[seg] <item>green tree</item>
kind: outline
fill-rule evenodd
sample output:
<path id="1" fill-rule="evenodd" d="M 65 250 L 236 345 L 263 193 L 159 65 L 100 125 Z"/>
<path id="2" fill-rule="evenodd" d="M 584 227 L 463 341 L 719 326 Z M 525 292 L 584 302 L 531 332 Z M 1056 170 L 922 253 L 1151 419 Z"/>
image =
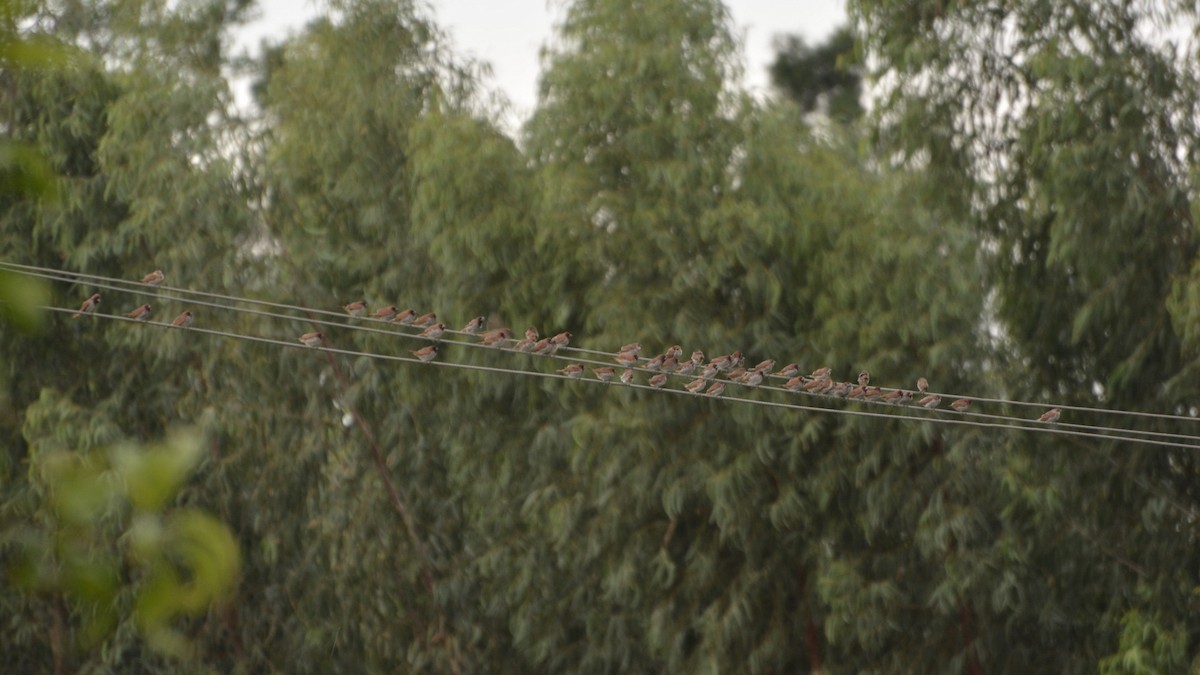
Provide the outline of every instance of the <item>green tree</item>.
<path id="1" fill-rule="evenodd" d="M 1185 4 L 1063 2 L 985 3 L 892 3 L 858 0 L 850 4 L 882 90 L 876 122 L 881 151 L 927 173 L 945 212 L 971 222 L 987 244 L 984 258 L 996 300 L 993 320 L 1004 335 L 996 373 L 1009 397 L 1131 410 L 1186 413 L 1195 394 L 1193 348 L 1183 349 L 1195 314 L 1185 301 L 1192 285 L 1183 280 L 1195 263 L 1193 208 L 1196 81 L 1185 47 L 1168 39 L 1170 25 L 1196 27 L 1195 8 Z M 994 605 L 991 620 L 979 622 L 984 668 L 1065 672 L 1133 672 L 1139 666 L 1162 672 L 1186 670 L 1196 647 L 1177 648 L 1179 637 L 1197 630 L 1191 602 L 1197 583 L 1191 520 L 1196 508 L 1195 459 L 1189 452 L 1122 444 L 1035 441 L 1020 436 L 1008 442 L 1007 460 L 996 467 L 1006 505 L 1003 510 L 1009 560 L 1004 594 L 1016 602 Z M 1192 426 L 1161 420 L 1138 427 L 1187 434 Z M 1158 634 L 1170 648 L 1145 650 L 1139 637 Z M 1108 425 L 1113 418 L 1069 413 L 1070 421 Z"/>
<path id="2" fill-rule="evenodd" d="M 835 30 L 821 45 L 809 46 L 800 35 L 786 35 L 778 38 L 775 45 L 775 59 L 768 68 L 773 85 L 791 99 L 806 113 L 816 110 L 823 102 L 825 111 L 833 119 L 845 122 L 859 120 L 863 111 L 860 101 L 862 76 L 855 60 L 855 38 L 848 25 Z"/>

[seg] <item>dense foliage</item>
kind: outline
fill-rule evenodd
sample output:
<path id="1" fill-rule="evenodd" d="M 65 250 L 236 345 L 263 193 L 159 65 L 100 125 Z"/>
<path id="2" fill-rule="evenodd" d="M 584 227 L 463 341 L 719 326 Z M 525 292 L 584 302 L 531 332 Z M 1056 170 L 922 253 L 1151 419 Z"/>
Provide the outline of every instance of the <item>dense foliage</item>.
<path id="1" fill-rule="evenodd" d="M 797 102 L 756 101 L 736 88 L 740 57 L 727 9 L 717 0 L 573 0 L 545 56 L 539 105 L 516 139 L 503 132 L 476 64 L 452 54 L 432 17 L 410 0 L 330 0 L 324 15 L 250 65 L 257 108 L 249 119 L 231 112 L 229 36 L 251 8 L 246 0 L 11 2 L 10 34 L 70 50 L 50 67 L 0 71 L 0 129 L 43 161 L 54 196 L 0 191 L 0 259 L 133 280 L 162 267 L 169 285 L 331 310 L 356 299 L 436 311 L 453 329 L 480 314 L 493 326 L 574 332 L 573 345 L 609 350 L 638 339 L 653 353 L 672 345 L 831 368 L 844 379 L 866 368 L 878 383 L 907 387 L 924 375 L 940 390 L 1156 412 L 1191 413 L 1199 314 L 1191 204 L 1196 84 L 1184 58 L 1141 27 L 1152 19 L 1198 25 L 1186 6 L 1076 2 L 853 2 L 860 48 L 876 85 L 873 117 L 858 120 L 848 34 L 812 50 L 794 41 L 777 62 L 776 80 Z M 40 335 L 1 327 L 0 550 L 5 662 L 24 672 L 945 672 L 1180 672 L 1196 658 L 1195 462 L 1186 451 L 756 406 L 484 371 L 436 368 L 53 314 Z M 135 490 L 63 502 L 79 480 L 139 482 L 131 442 L 152 442 L 148 457 L 172 477 L 150 509 Z M 197 326 L 287 340 L 313 328 L 313 323 L 195 306 Z M 548 372 L 562 363 L 449 345 L 439 360 Z M 405 355 L 417 342 L 325 326 L 333 346 Z M 31 573 L 82 558 L 60 542 L 83 530 L 96 560 L 54 580 Z M 810 128 L 802 117 L 825 94 L 845 124 Z M 166 289 L 151 301 L 166 320 L 189 305 Z M 54 305 L 75 306 L 92 288 L 53 286 Z M 206 594 L 160 589 L 191 589 L 180 568 L 212 581 Z M 108 292 L 106 312 L 126 311 L 142 300 Z M 173 534 L 136 548 L 150 522 Z M 152 445 L 183 423 L 200 435 Z M 1177 420 L 1146 428 L 1188 434 Z"/>

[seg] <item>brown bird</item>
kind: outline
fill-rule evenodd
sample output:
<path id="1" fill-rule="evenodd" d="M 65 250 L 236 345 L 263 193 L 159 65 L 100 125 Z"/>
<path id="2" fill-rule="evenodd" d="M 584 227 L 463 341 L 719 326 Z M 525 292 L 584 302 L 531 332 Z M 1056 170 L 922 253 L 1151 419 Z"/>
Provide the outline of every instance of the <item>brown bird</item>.
<path id="1" fill-rule="evenodd" d="M 367 310 L 367 305 L 365 301 L 362 300 L 358 301 L 352 302 L 344 306 L 345 311 L 352 316 L 357 317 L 363 316 Z"/>
<path id="2" fill-rule="evenodd" d="M 972 406 L 972 400 L 968 398 L 961 398 L 951 402 L 950 407 L 954 410 L 960 412 L 965 412 Z"/>
<path id="3" fill-rule="evenodd" d="M 802 374 L 797 364 L 793 363 L 789 363 L 773 374 L 776 376 L 786 378 L 792 378 Z"/>
<path id="4" fill-rule="evenodd" d="M 882 397 L 882 389 L 877 386 L 869 386 L 864 391 L 862 398 L 866 401 L 874 401 Z"/>
<path id="5" fill-rule="evenodd" d="M 612 380 L 616 377 L 615 369 L 611 367 L 600 367 L 596 368 L 593 368 L 592 371 L 597 379 L 601 381 L 608 382 Z"/>
<path id="6" fill-rule="evenodd" d="M 1061 410 L 1058 408 L 1052 408 L 1052 409 L 1042 414 L 1038 419 L 1039 422 L 1049 423 L 1052 424 L 1058 422 L 1061 416 Z"/>
<path id="7" fill-rule="evenodd" d="M 919 377 L 917 381 L 917 387 L 920 392 L 924 393 L 927 391 L 929 384 L 925 377 Z"/>
<path id="8" fill-rule="evenodd" d="M 725 381 L 714 381 L 705 392 L 706 395 L 718 397 L 722 395 L 726 387 Z"/>
<path id="9" fill-rule="evenodd" d="M 720 372 L 717 366 L 710 363 L 703 368 L 700 374 L 700 378 L 711 380 Z"/>
<path id="10" fill-rule="evenodd" d="M 853 388 L 848 394 L 848 398 L 855 399 L 859 399 L 864 395 L 868 385 L 863 384 L 859 384 L 858 386 Z"/>
<path id="11" fill-rule="evenodd" d="M 905 393 L 903 390 L 895 390 L 889 392 L 881 397 L 881 400 L 886 403 L 895 404 L 899 404 L 904 397 Z M 908 397 L 911 398 L 911 393 Z"/>
<path id="12" fill-rule="evenodd" d="M 195 317 L 191 311 L 184 311 L 174 319 L 171 325 L 178 328 L 187 328 L 191 326 Z"/>
<path id="13" fill-rule="evenodd" d="M 299 341 L 307 347 L 316 347 L 322 343 L 324 336 L 322 332 L 316 331 L 303 334 L 299 337 Z"/>
<path id="14" fill-rule="evenodd" d="M 631 352 L 636 355 L 640 355 L 640 351 L 642 350 L 642 346 L 640 342 L 633 342 L 622 346 L 618 351 L 620 353 Z"/>
<path id="15" fill-rule="evenodd" d="M 855 386 L 849 382 L 837 382 L 829 389 L 828 394 L 837 398 L 846 398 Z"/>
<path id="16" fill-rule="evenodd" d="M 820 379 L 824 380 L 830 378 L 832 370 L 830 367 L 823 367 L 812 372 L 810 376 L 815 379 Z"/>
<path id="17" fill-rule="evenodd" d="M 686 390 L 692 393 L 698 393 L 703 390 L 708 383 L 705 379 L 698 378 L 685 385 Z"/>
<path id="18" fill-rule="evenodd" d="M 654 371 L 657 371 L 661 369 L 664 361 L 663 355 L 653 357 L 643 364 L 643 368 Z"/>
<path id="19" fill-rule="evenodd" d="M 720 372 L 725 372 L 733 368 L 733 361 L 730 355 L 723 355 L 713 358 L 709 363 L 709 365 L 715 367 Z"/>
<path id="20" fill-rule="evenodd" d="M 508 327 L 504 327 L 485 332 L 481 337 L 482 344 L 489 346 L 503 347 L 511 337 L 511 331 Z"/>
<path id="21" fill-rule="evenodd" d="M 513 349 L 516 351 L 524 353 L 531 353 L 538 341 L 535 339 L 525 338 L 520 340 L 514 344 Z"/>
<path id="22" fill-rule="evenodd" d="M 628 368 L 622 372 L 620 376 L 620 381 L 625 384 L 629 384 L 633 381 L 634 375 L 634 371 Z"/>
<path id="23" fill-rule="evenodd" d="M 754 369 L 745 373 L 740 380 L 743 385 L 754 387 L 759 385 L 762 383 L 765 376 L 762 370 Z"/>
<path id="24" fill-rule="evenodd" d="M 568 346 L 570 341 L 573 336 L 569 331 L 564 331 L 551 338 L 551 342 L 554 346 L 552 351 L 557 352 L 560 348 Z"/>
<path id="25" fill-rule="evenodd" d="M 697 365 L 690 360 L 688 360 L 677 364 L 674 370 L 675 373 L 681 376 L 690 376 L 695 369 Z"/>
<path id="26" fill-rule="evenodd" d="M 478 334 L 484 327 L 486 323 L 486 318 L 483 316 L 478 316 L 473 318 L 462 328 L 462 332 L 473 335 Z"/>
<path id="27" fill-rule="evenodd" d="M 746 369 L 741 367 L 737 367 L 730 370 L 726 373 L 726 379 L 730 381 L 738 381 L 747 373 Z"/>
<path id="28" fill-rule="evenodd" d="M 776 359 L 767 359 L 760 362 L 754 368 L 750 369 L 756 371 L 764 372 L 768 371 L 774 367 L 776 363 Z"/>
<path id="29" fill-rule="evenodd" d="M 162 270 L 156 270 L 142 277 L 142 283 L 156 286 L 160 284 L 165 280 L 165 276 Z"/>
<path id="30" fill-rule="evenodd" d="M 417 350 L 411 351 L 411 353 L 422 362 L 430 362 L 438 355 L 438 344 L 432 344 Z"/>
<path id="31" fill-rule="evenodd" d="M 371 314 L 371 318 L 385 321 L 393 319 L 397 314 L 399 310 L 395 305 L 389 305 L 387 306 L 376 310 Z"/>
<path id="32" fill-rule="evenodd" d="M 392 321 L 403 325 L 411 325 L 416 315 L 416 311 L 410 308 L 397 313 L 392 319 Z"/>
<path id="33" fill-rule="evenodd" d="M 648 384 L 655 389 L 663 387 L 667 381 L 668 377 L 667 373 L 658 373 L 649 379 Z"/>
<path id="34" fill-rule="evenodd" d="M 540 338 L 538 328 L 531 326 L 526 329 L 525 334 L 525 338 L 533 342 L 535 342 Z"/>
<path id="35" fill-rule="evenodd" d="M 670 359 L 678 359 L 682 354 L 682 347 L 677 344 L 670 347 L 665 351 L 663 355 L 665 360 Z"/>
<path id="36" fill-rule="evenodd" d="M 864 369 L 860 372 L 858 376 L 857 381 L 860 386 L 864 387 L 868 385 L 870 380 L 870 376 L 868 371 Z"/>
<path id="37" fill-rule="evenodd" d="M 418 327 L 426 327 L 434 324 L 438 322 L 437 315 L 433 312 L 429 312 L 412 319 L 411 325 Z"/>
<path id="38" fill-rule="evenodd" d="M 618 365 L 627 367 L 636 366 L 638 362 L 638 357 L 636 352 L 630 351 L 626 352 L 622 351 L 612 358 Z"/>
<path id="39" fill-rule="evenodd" d="M 690 361 L 697 366 L 701 365 L 704 361 L 704 354 L 702 350 L 696 348 L 693 352 L 690 358 Z"/>
<path id="40" fill-rule="evenodd" d="M 444 334 L 446 329 L 444 323 L 439 322 L 425 328 L 418 336 L 435 340 L 439 339 Z"/>
<path id="41" fill-rule="evenodd" d="M 546 355 L 550 353 L 554 350 L 554 344 L 550 338 L 542 338 L 532 345 L 529 351 L 533 354 L 542 355 Z"/>
<path id="42" fill-rule="evenodd" d="M 584 371 L 584 367 L 580 364 L 572 363 L 555 372 L 558 372 L 571 379 L 580 379 Z"/>
<path id="43" fill-rule="evenodd" d="M 83 314 L 93 313 L 101 302 L 101 296 L 99 293 L 95 293 L 83 302 L 79 310 L 72 315 L 72 318 L 77 318 Z"/>
<path id="44" fill-rule="evenodd" d="M 797 392 L 804 388 L 806 381 L 802 376 L 793 376 L 784 384 L 784 388 L 790 391 Z"/>
<path id="45" fill-rule="evenodd" d="M 143 322 L 148 321 L 151 315 L 151 305 L 146 303 L 123 315 L 129 318 Z"/>
<path id="46" fill-rule="evenodd" d="M 930 394 L 925 396 L 918 401 L 918 405 L 919 405 L 925 408 L 932 409 L 937 408 L 941 402 L 941 397 L 937 394 Z"/>

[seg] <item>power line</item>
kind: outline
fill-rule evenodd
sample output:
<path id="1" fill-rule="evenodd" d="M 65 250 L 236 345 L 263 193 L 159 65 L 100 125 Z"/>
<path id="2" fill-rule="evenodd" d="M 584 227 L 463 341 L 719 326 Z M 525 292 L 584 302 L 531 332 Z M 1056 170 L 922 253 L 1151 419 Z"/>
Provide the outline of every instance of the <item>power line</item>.
<path id="1" fill-rule="evenodd" d="M 353 318 L 342 312 L 310 308 L 296 305 L 151 284 L 83 273 L 65 272 L 48 268 L 0 262 L 0 267 L 31 276 L 54 280 L 78 283 L 85 280 L 95 287 L 140 295 L 158 296 L 164 291 L 185 295 L 212 298 L 234 303 L 247 303 L 304 313 L 311 316 L 300 317 L 194 299 L 185 300 L 193 304 L 246 314 L 389 335 L 426 340 L 431 339 L 399 330 L 394 322 L 366 317 Z M 1197 421 L 1197 417 L 1095 408 L 1059 404 L 1054 406 L 1064 410 L 1074 410 L 1105 414 L 1189 421 Z M 1197 436 L 1148 431 L 1124 430 L 1108 427 L 1064 423 L 1059 426 L 1083 429 L 1106 430 L 1160 437 L 1200 440 Z M 1000 399 L 969 397 L 975 402 L 1034 407 L 1045 409 L 1052 405 Z M 567 353 L 590 354 L 612 358 L 614 353 L 568 346 L 560 350 Z M 613 366 L 613 363 L 575 356 L 574 361 L 600 366 Z M 989 415 L 968 412 L 959 414 L 1000 419 L 1023 420 L 1023 418 Z M 496 349 L 490 346 L 477 343 L 459 341 L 455 343 L 475 348 Z M 447 328 L 447 334 L 467 337 L 471 334 Z M 788 390 L 763 384 L 761 389 L 792 393 Z M 653 370 L 637 365 L 632 368 L 638 372 L 653 373 Z M 948 400 L 965 396 L 946 393 L 939 395 Z M 313 319 L 312 314 L 332 317 L 337 320 Z M 796 392 L 825 399 L 829 397 L 808 392 Z M 389 330 L 373 327 L 371 323 L 388 326 Z M 568 357 L 555 354 L 550 357 L 566 360 Z M 898 391 L 894 388 L 881 387 L 882 391 Z"/>
<path id="2" fill-rule="evenodd" d="M 1177 443 L 1126 435 L 1130 433 L 1152 433 L 1081 425 L 1044 425 L 1027 419 L 943 410 L 930 410 L 930 415 L 904 415 L 895 413 L 822 406 L 815 406 L 734 396 L 721 396 L 719 399 L 769 407 L 887 419 L 920 420 L 927 423 L 1057 434 L 1086 438 L 1123 441 L 1151 445 L 1184 449 L 1200 449 L 1200 444 Z M 342 355 L 449 368 L 567 380 L 576 380 L 587 383 L 647 390 L 710 399 L 714 397 L 681 389 L 659 388 L 637 383 L 624 384 L 617 381 L 607 382 L 591 378 L 572 378 L 561 374 L 437 360 L 426 362 L 416 358 L 322 346 L 309 348 L 297 342 L 196 327 L 177 328 L 166 322 L 141 321 L 123 316 L 95 313 L 87 316 L 108 320 L 114 320 L 151 326 L 299 349 L 322 351 Z M 965 415 L 1018 423 L 981 422 L 966 418 Z M 57 307 L 43 307 L 48 311 L 72 314 L 77 310 Z M 783 389 L 757 387 L 762 390 L 788 392 Z M 451 344 L 474 346 L 460 341 L 446 341 Z M 925 409 L 908 407 L 907 411 L 918 412 Z M 893 408 L 890 404 L 863 401 Z"/>

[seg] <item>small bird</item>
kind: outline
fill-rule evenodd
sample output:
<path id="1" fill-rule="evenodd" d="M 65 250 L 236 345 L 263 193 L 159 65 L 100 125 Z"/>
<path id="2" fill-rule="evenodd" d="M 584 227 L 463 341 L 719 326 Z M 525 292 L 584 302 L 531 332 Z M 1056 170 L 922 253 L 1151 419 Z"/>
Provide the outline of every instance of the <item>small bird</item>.
<path id="1" fill-rule="evenodd" d="M 411 322 L 411 325 L 418 327 L 426 327 L 434 324 L 438 322 L 437 315 L 433 311 L 414 318 Z"/>
<path id="2" fill-rule="evenodd" d="M 72 318 L 77 318 L 83 314 L 93 313 L 101 302 L 101 296 L 99 293 L 95 293 L 83 302 L 79 310 L 72 315 Z"/>
<path id="3" fill-rule="evenodd" d="M 179 328 L 187 328 L 191 326 L 195 317 L 191 311 L 184 311 L 173 320 L 171 326 Z"/>
<path id="4" fill-rule="evenodd" d="M 411 325 L 416 315 L 416 311 L 410 308 L 397 313 L 392 319 L 393 322 L 403 325 Z"/>
<path id="5" fill-rule="evenodd" d="M 862 397 L 867 389 L 867 385 L 863 384 L 859 384 L 858 386 L 853 388 L 848 394 L 848 398 L 854 399 L 858 399 Z"/>
<path id="6" fill-rule="evenodd" d="M 538 355 L 546 355 L 550 353 L 554 350 L 554 344 L 550 338 L 542 338 L 532 345 L 530 349 L 530 353 Z"/>
<path id="7" fill-rule="evenodd" d="M 930 394 L 925 396 L 918 401 L 918 405 L 919 405 L 925 408 L 932 409 L 937 408 L 941 402 L 941 397 L 937 394 Z"/>
<path id="8" fill-rule="evenodd" d="M 418 336 L 421 337 L 437 340 L 444 334 L 446 329 L 444 323 L 439 322 L 425 328 Z"/>
<path id="9" fill-rule="evenodd" d="M 1052 424 L 1058 422 L 1061 416 L 1061 410 L 1058 408 L 1052 408 L 1052 409 L 1042 414 L 1038 419 L 1039 422 Z"/>
<path id="10" fill-rule="evenodd" d="M 165 279 L 165 275 L 162 270 L 156 270 L 142 277 L 142 283 L 156 286 L 162 283 Z"/>
<path id="11" fill-rule="evenodd" d="M 875 401 L 882 397 L 882 389 L 877 386 L 869 386 L 864 391 L 862 397 L 864 401 Z"/>
<path id="12" fill-rule="evenodd" d="M 837 382 L 829 389 L 828 394 L 837 398 L 846 398 L 854 386 L 851 382 Z"/>
<path id="13" fill-rule="evenodd" d="M 823 367 L 816 370 L 811 373 L 810 377 L 817 379 L 826 380 L 830 378 L 832 371 L 830 367 Z"/>
<path id="14" fill-rule="evenodd" d="M 569 345 L 570 339 L 574 336 L 568 331 L 564 331 L 554 336 L 551 341 L 554 346 L 552 351 L 556 352 L 561 348 Z"/>
<path id="15" fill-rule="evenodd" d="M 786 378 L 792 378 L 802 374 L 797 364 L 793 363 L 790 363 L 773 374 L 776 376 Z"/>
<path id="16" fill-rule="evenodd" d="M 584 371 L 584 367 L 581 365 L 576 363 L 572 363 L 555 372 L 558 372 L 571 379 L 580 379 Z"/>
<path id="17" fill-rule="evenodd" d="M 857 381 L 860 386 L 865 387 L 869 384 L 870 379 L 870 375 L 868 371 L 864 369 L 858 375 Z"/>
<path id="18" fill-rule="evenodd" d="M 667 373 L 671 373 L 675 372 L 679 364 L 676 358 L 677 357 L 669 356 L 663 359 L 660 369 L 661 371 Z"/>
<path id="19" fill-rule="evenodd" d="M 678 359 L 682 354 L 682 347 L 677 344 L 668 348 L 663 354 L 664 360 L 669 359 Z"/>
<path id="20" fill-rule="evenodd" d="M 693 352 L 690 358 L 690 361 L 697 366 L 701 365 L 704 361 L 705 356 L 702 350 L 696 348 Z"/>
<path id="21" fill-rule="evenodd" d="M 746 372 L 741 379 L 741 383 L 747 386 L 754 387 L 760 385 L 765 377 L 763 371 L 756 369 Z"/>
<path id="22" fill-rule="evenodd" d="M 608 382 L 612 380 L 617 376 L 614 368 L 605 366 L 591 369 L 597 379 L 604 382 Z"/>
<path id="23" fill-rule="evenodd" d="M 697 366 L 690 359 L 676 365 L 674 372 L 681 376 L 690 376 Z"/>
<path id="24" fill-rule="evenodd" d="M 508 327 L 503 327 L 485 332 L 481 337 L 481 343 L 486 346 L 493 346 L 500 347 L 504 346 L 511 337 L 511 331 Z"/>
<path id="25" fill-rule="evenodd" d="M 744 364 L 745 356 L 739 351 L 735 351 L 729 355 L 731 367 L 742 367 Z"/>
<path id="26" fill-rule="evenodd" d="M 634 375 L 634 371 L 628 368 L 622 372 L 619 378 L 621 382 L 625 384 L 629 384 L 632 382 Z"/>
<path id="27" fill-rule="evenodd" d="M 714 381 L 705 392 L 706 395 L 717 397 L 722 395 L 726 386 L 725 382 L 721 381 Z"/>
<path id="28" fill-rule="evenodd" d="M 640 342 L 633 342 L 622 346 L 618 351 L 620 353 L 631 352 L 636 355 L 640 355 L 640 351 L 642 350 L 642 346 Z"/>
<path id="29" fill-rule="evenodd" d="M 657 389 L 663 387 L 667 381 L 668 377 L 667 373 L 658 373 L 649 379 L 648 384 L 652 387 Z"/>
<path id="30" fill-rule="evenodd" d="M 425 347 L 410 352 L 422 362 L 430 362 L 438 355 L 438 344 L 432 344 Z"/>
<path id="31" fill-rule="evenodd" d="M 151 305 L 146 303 L 125 314 L 128 318 L 143 322 L 148 321 L 151 315 Z"/>
<path id="32" fill-rule="evenodd" d="M 516 351 L 524 353 L 531 353 L 537 341 L 536 339 L 524 338 L 514 344 L 513 349 Z"/>
<path id="33" fill-rule="evenodd" d="M 894 404 L 898 404 L 903 397 L 904 393 L 902 390 L 893 390 L 882 396 L 881 400 L 886 403 Z"/>
<path id="34" fill-rule="evenodd" d="M 344 306 L 345 311 L 352 316 L 357 317 L 363 316 L 367 310 L 367 305 L 365 301 L 362 300 L 358 301 L 352 302 Z"/>
<path id="35" fill-rule="evenodd" d="M 462 328 L 462 332 L 473 335 L 478 334 L 484 327 L 486 323 L 486 318 L 483 316 L 478 316 L 473 318 Z"/>
<path id="36" fill-rule="evenodd" d="M 316 331 L 303 334 L 299 337 L 299 341 L 307 347 L 317 347 L 322 343 L 324 336 L 322 332 Z"/>
<path id="37" fill-rule="evenodd" d="M 656 371 L 661 370 L 664 360 L 663 356 L 659 355 L 647 361 L 643 366 L 645 368 L 649 370 Z"/>
<path id="38" fill-rule="evenodd" d="M 972 406 L 972 400 L 968 398 L 961 398 L 951 402 L 950 407 L 954 410 L 960 412 L 965 412 Z"/>
<path id="39" fill-rule="evenodd" d="M 730 355 L 723 355 L 713 358 L 709 363 L 709 365 L 715 367 L 720 372 L 725 372 L 733 368 L 733 362 Z"/>
<path id="40" fill-rule="evenodd" d="M 929 384 L 925 377 L 919 377 L 917 381 L 917 387 L 920 392 L 924 393 L 927 391 Z"/>
<path id="41" fill-rule="evenodd" d="M 767 372 L 774 367 L 776 363 L 776 359 L 767 359 L 760 362 L 753 368 L 751 370 L 763 372 Z"/>
<path id="42" fill-rule="evenodd" d="M 716 375 L 720 372 L 716 366 L 712 364 L 709 364 L 704 367 L 700 374 L 700 377 L 707 380 L 710 380 L 716 377 Z"/>
<path id="43" fill-rule="evenodd" d="M 619 365 L 629 367 L 636 366 L 638 362 L 638 357 L 636 352 L 632 351 L 622 351 L 612 358 Z"/>
<path id="44" fill-rule="evenodd" d="M 740 367 L 736 367 L 726 373 L 726 379 L 730 381 L 739 381 L 747 372 L 745 368 Z"/>
<path id="45" fill-rule="evenodd" d="M 804 388 L 806 382 L 804 378 L 800 376 L 793 376 L 784 384 L 784 388 L 790 391 L 797 392 Z"/>
<path id="46" fill-rule="evenodd" d="M 686 390 L 692 393 L 698 393 L 702 391 L 708 383 L 707 381 L 701 378 L 698 378 L 685 385 Z"/>
<path id="47" fill-rule="evenodd" d="M 804 385 L 804 389 L 809 392 L 816 393 L 821 393 L 826 388 L 831 385 L 829 379 L 813 378 L 810 377 Z"/>
<path id="48" fill-rule="evenodd" d="M 540 338 L 539 333 L 537 327 L 531 326 L 526 329 L 525 334 L 525 339 L 535 342 Z"/>
<path id="49" fill-rule="evenodd" d="M 397 314 L 399 310 L 395 305 L 389 305 L 387 306 L 376 310 L 371 314 L 371 318 L 385 321 L 393 319 Z"/>

